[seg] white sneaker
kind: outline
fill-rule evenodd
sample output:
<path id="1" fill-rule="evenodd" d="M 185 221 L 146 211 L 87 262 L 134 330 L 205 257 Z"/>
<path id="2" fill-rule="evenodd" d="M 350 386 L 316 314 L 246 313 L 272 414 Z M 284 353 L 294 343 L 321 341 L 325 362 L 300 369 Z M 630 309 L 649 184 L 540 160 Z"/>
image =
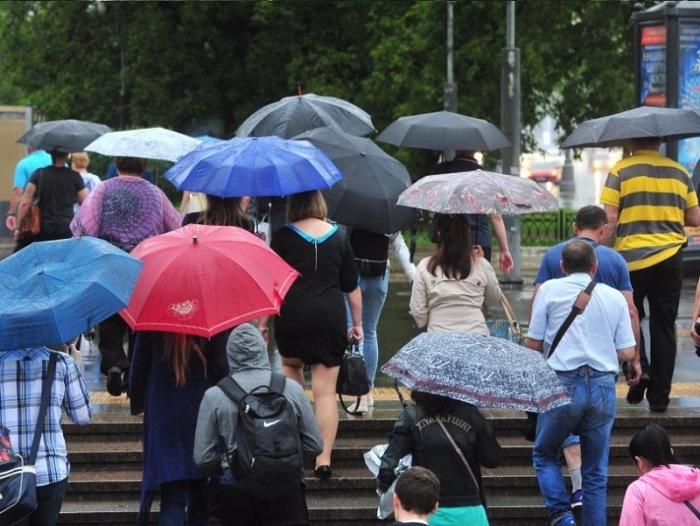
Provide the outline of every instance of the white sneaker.
<path id="1" fill-rule="evenodd" d="M 364 413 L 368 411 L 368 407 L 367 396 L 360 396 L 356 402 L 351 405 L 347 409 L 349 413 Z"/>

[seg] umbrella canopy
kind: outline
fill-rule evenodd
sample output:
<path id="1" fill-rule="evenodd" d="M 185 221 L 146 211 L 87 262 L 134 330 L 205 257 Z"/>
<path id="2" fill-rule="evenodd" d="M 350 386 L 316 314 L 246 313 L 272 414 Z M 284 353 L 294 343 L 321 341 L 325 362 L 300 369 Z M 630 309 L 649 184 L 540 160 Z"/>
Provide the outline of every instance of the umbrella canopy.
<path id="1" fill-rule="evenodd" d="M 402 117 L 388 126 L 377 138 L 377 140 L 398 146 L 430 149 L 435 150 L 462 150 L 485 151 L 493 150 L 510 146 L 510 142 L 498 128 L 487 121 L 447 111 L 441 111 L 430 113 Z"/>
<path id="2" fill-rule="evenodd" d="M 570 403 L 570 398 L 553 370 L 548 366 L 540 353 L 503 339 L 483 335 L 457 332 L 423 333 L 413 339 L 382 367 L 381 371 L 405 384 L 412 389 L 444 396 L 482 407 L 495 407 L 537 412 L 543 412 Z"/>
<path id="3" fill-rule="evenodd" d="M 108 133 L 86 146 L 85 150 L 109 156 L 135 157 L 176 162 L 199 145 L 203 141 L 166 129 L 157 127 Z"/>
<path id="4" fill-rule="evenodd" d="M 284 297 L 299 274 L 256 236 L 240 228 L 191 224 L 182 228 L 145 240 L 130 253 L 146 264 L 128 306 L 121 314 L 133 330 L 152 330 L 191 334 L 209 337 L 231 327 L 259 317 L 278 313 Z"/>
<path id="5" fill-rule="evenodd" d="M 295 139 L 305 139 L 324 151 L 345 177 L 332 187 L 323 191 L 331 219 L 341 224 L 384 234 L 394 233 L 412 225 L 415 211 L 396 204 L 398 197 L 411 183 L 408 171 L 402 163 L 387 154 L 370 139 L 353 136 L 324 126 L 300 135 Z"/>
<path id="6" fill-rule="evenodd" d="M 258 110 L 242 123 L 235 133 L 238 137 L 257 136 L 269 136 L 273 135 L 288 139 L 315 128 L 327 126 L 354 135 L 361 136 L 375 131 L 370 115 L 360 108 L 351 103 L 339 98 L 309 94 L 304 94 L 284 98 L 277 102 L 268 105 Z"/>
<path id="7" fill-rule="evenodd" d="M 217 143 L 205 143 L 184 157 L 163 175 L 179 189 L 198 192 L 221 197 L 258 196 L 283 196 L 306 191 L 328 188 L 344 177 L 326 154 L 307 141 L 296 141 L 270 136 L 266 137 L 239 137 Z"/>
<path id="8" fill-rule="evenodd" d="M 700 114 L 693 110 L 670 108 L 644 106 L 612 115 L 583 122 L 561 144 L 561 148 L 603 147 L 624 146 L 630 139 L 643 138 L 659 138 L 663 141 L 671 141 L 700 136 Z"/>
<path id="9" fill-rule="evenodd" d="M 93 237 L 83 237 L 56 241 L 36 242 L 0 262 L 0 351 L 30 347 L 58 345 L 64 343 L 125 307 L 128 303 L 143 263 L 107 242 Z"/>
<path id="10" fill-rule="evenodd" d="M 37 124 L 23 135 L 17 142 L 21 144 L 26 144 L 35 148 L 49 151 L 57 149 L 61 149 L 67 152 L 79 152 L 84 151 L 86 146 L 102 135 L 112 131 L 105 125 L 84 121 L 70 119 L 42 122 Z"/>
<path id="11" fill-rule="evenodd" d="M 495 214 L 516 215 L 527 213 L 558 210 L 558 200 L 549 192 L 539 184 L 529 179 L 479 170 L 467 172 L 441 174 L 423 177 L 402 193 L 398 201 L 399 205 L 446 214 Z"/>

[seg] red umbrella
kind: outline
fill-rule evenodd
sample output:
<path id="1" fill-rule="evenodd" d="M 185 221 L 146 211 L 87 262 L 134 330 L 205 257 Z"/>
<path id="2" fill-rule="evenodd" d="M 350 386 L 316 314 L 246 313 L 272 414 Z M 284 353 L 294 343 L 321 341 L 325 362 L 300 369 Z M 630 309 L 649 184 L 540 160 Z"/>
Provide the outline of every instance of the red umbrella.
<path id="1" fill-rule="evenodd" d="M 192 334 L 209 337 L 235 325 L 263 316 L 278 314 L 284 297 L 299 273 L 292 268 L 255 235 L 237 227 L 213 226 L 191 224 L 177 230 L 147 239 L 136 247 L 131 254 L 145 263 L 127 308 L 120 313 L 133 330 L 153 330 Z"/>

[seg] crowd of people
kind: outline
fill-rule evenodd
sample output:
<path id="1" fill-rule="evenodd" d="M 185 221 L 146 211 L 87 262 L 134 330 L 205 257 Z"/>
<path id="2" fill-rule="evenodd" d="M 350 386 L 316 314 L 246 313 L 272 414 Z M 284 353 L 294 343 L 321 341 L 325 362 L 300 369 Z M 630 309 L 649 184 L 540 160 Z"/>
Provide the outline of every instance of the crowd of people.
<path id="1" fill-rule="evenodd" d="M 308 525 L 303 466 L 292 457 L 285 461 L 292 467 L 292 484 L 283 492 L 251 493 L 251 480 L 261 475 L 250 465 L 250 473 L 237 472 L 242 448 L 242 416 L 270 402 L 252 397 L 261 389 L 286 401 L 279 419 L 264 420 L 263 429 L 289 418 L 300 456 L 322 482 L 333 477 L 332 456 L 339 420 L 335 385 L 348 341 L 360 341 L 373 385 L 378 361 L 376 330 L 389 283 L 388 252 L 395 252 L 412 284 L 410 312 L 416 324 L 430 332 L 458 331 L 488 335 L 485 308 L 500 303 L 503 294 L 490 261 L 490 244 L 478 240 L 485 218 L 435 214 L 431 227 L 437 247 L 434 254 L 413 266 L 400 233 L 387 236 L 331 223 L 321 191 L 308 191 L 286 197 L 286 222 L 261 235 L 275 252 L 300 274 L 273 320 L 262 317 L 206 339 L 195 335 L 145 331 L 134 334 L 118 313 L 98 324 L 101 369 L 110 395 L 129 395 L 132 413 L 144 417 L 144 453 L 140 521 L 145 524 L 156 491 L 160 494 L 159 525 L 208 525 L 211 515 L 229 525 Z M 610 436 L 616 409 L 615 381 L 622 362 L 628 386 L 627 402 L 638 405 L 646 395 L 651 412 L 665 412 L 669 404 L 676 348 L 674 327 L 682 282 L 681 251 L 685 238 L 684 226 L 700 226 L 697 195 L 684 168 L 658 153 L 660 140 L 632 140 L 631 155 L 611 169 L 601 198 L 604 208 L 588 205 L 577 212 L 574 238 L 547 251 L 536 278 L 526 345 L 542 353 L 571 397 L 571 403 L 538 415 L 534 438 L 533 465 L 552 526 L 576 526 L 573 509 L 581 506 L 583 525 L 607 525 L 607 479 Z M 14 232 L 18 251 L 36 241 L 85 236 L 99 237 L 128 252 L 146 239 L 191 223 L 238 227 L 257 234 L 257 219 L 249 217 L 250 199 L 191 194 L 179 213 L 160 189 L 143 178 L 147 160 L 117 156 L 114 177 L 98 183 L 88 171 L 87 153 L 73 154 L 57 149 L 47 158 L 34 151 L 18 167 L 6 227 Z M 376 488 L 383 493 L 393 487 L 397 524 L 489 525 L 481 467 L 498 468 L 504 454 L 491 426 L 477 407 L 441 395 L 413 389 L 411 405 L 398 418 L 381 461 Z M 666 432 L 651 424 L 634 436 L 629 451 L 641 475 L 625 495 L 621 524 L 662 524 L 655 517 L 673 512 L 678 524 L 689 524 L 700 503 L 700 472 L 676 464 Z M 55 524 L 66 487 L 68 461 L 60 426 L 61 406 L 78 425 L 88 423 L 91 413 L 87 387 L 71 356 L 61 354 L 46 436 L 38 458 L 38 483 L 45 495 L 31 524 Z M 28 451 L 44 362 L 52 351 L 42 348 L 0 353 L 0 422 L 14 432 L 18 451 Z M 22 221 L 38 195 L 42 228 L 36 237 L 21 233 Z M 499 215 L 491 217 L 500 246 L 499 265 L 506 273 L 513 266 Z M 458 164 L 438 166 L 438 171 L 474 169 L 473 152 L 459 152 Z M 271 320 L 283 378 L 273 372 L 268 355 Z M 29 388 L 10 405 L 7 394 L 19 375 Z M 230 377 L 246 396 L 238 402 L 220 386 Z M 561 471 L 560 454 L 563 447 L 573 485 L 569 496 Z M 650 358 L 639 322 L 646 317 L 645 299 L 649 306 Z M 396 466 L 410 452 L 414 466 L 397 477 Z M 351 409 L 366 412 L 374 403 L 370 392 Z M 304 392 L 308 367 L 314 406 Z M 700 281 L 693 317 L 700 318 Z M 284 448 L 283 438 L 272 435 L 273 447 Z M 263 465 L 264 451 L 252 455 Z M 691 329 L 691 336 L 700 346 L 700 335 Z"/>

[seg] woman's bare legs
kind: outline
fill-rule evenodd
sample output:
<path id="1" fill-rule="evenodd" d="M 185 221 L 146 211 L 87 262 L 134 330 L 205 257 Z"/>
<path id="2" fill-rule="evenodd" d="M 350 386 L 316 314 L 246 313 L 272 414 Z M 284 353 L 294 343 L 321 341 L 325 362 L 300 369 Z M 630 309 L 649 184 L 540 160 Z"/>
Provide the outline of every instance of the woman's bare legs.
<path id="1" fill-rule="evenodd" d="M 306 390 L 306 386 L 303 371 L 304 364 L 299 358 L 291 358 L 281 357 L 282 367 L 282 374 L 288 378 L 295 380 Z"/>
<path id="2" fill-rule="evenodd" d="M 336 399 L 336 386 L 339 370 L 339 366 L 329 368 L 321 364 L 312 365 L 312 388 L 314 396 L 316 418 L 320 428 L 324 443 L 323 453 L 316 458 L 316 467 L 331 464 L 331 455 L 337 432 L 339 419 L 339 414 Z"/>

